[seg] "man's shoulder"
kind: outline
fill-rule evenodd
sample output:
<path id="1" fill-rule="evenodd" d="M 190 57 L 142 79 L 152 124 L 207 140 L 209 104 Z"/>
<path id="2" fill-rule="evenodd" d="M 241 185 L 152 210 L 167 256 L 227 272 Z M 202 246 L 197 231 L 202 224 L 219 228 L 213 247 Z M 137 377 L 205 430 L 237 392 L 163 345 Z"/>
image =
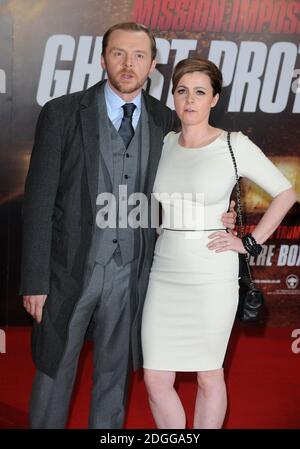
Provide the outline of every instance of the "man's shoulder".
<path id="1" fill-rule="evenodd" d="M 143 91 L 145 101 L 147 110 L 151 115 L 156 123 L 163 129 L 164 134 L 166 134 L 172 130 L 177 130 L 179 126 L 179 121 L 175 111 L 171 109 L 160 101 Z"/>
<path id="2" fill-rule="evenodd" d="M 72 93 L 66 94 L 52 99 L 47 102 L 43 107 L 52 107 L 56 109 L 60 109 L 65 110 L 63 109 L 71 110 L 78 107 L 82 103 L 83 98 L 87 98 L 87 101 L 93 101 L 101 83 L 101 82 L 86 89 Z"/>
<path id="3" fill-rule="evenodd" d="M 144 98 L 146 102 L 149 109 L 154 110 L 159 113 L 162 114 L 168 115 L 168 116 L 173 114 L 173 112 L 169 107 L 165 105 L 159 100 L 149 94 L 144 91 L 143 92 Z"/>

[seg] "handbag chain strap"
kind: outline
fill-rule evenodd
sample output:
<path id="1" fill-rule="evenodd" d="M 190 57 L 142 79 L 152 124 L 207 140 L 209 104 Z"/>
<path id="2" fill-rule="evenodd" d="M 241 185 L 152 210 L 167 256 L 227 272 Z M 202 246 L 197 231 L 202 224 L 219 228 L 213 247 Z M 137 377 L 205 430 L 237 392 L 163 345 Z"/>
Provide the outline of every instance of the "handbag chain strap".
<path id="1" fill-rule="evenodd" d="M 244 226 L 242 214 L 241 195 L 240 185 L 239 178 L 236 161 L 232 148 L 230 138 L 230 133 L 228 130 L 227 135 L 227 141 L 234 167 L 236 180 L 236 191 L 237 205 L 238 229 L 238 237 L 241 238 L 244 234 Z M 249 256 L 247 253 L 243 255 L 245 258 L 248 274 L 251 283 L 253 283 L 253 281 L 250 268 L 249 260 Z"/>

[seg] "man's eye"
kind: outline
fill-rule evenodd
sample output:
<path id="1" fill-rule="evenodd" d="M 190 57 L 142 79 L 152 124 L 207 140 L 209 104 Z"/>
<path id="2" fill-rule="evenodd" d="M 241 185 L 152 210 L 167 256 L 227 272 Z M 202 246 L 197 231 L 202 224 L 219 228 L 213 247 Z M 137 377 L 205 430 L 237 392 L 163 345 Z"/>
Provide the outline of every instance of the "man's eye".
<path id="1" fill-rule="evenodd" d="M 135 56 L 139 59 L 143 59 L 144 57 L 144 55 L 142 54 L 138 54 Z"/>

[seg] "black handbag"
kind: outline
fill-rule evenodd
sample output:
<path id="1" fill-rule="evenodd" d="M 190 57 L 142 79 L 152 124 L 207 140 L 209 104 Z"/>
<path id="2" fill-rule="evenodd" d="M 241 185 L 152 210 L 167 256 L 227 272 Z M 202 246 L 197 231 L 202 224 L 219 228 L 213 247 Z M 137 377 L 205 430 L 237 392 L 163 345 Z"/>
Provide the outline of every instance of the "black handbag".
<path id="1" fill-rule="evenodd" d="M 239 276 L 240 274 L 239 283 L 239 300 L 237 312 L 237 315 L 240 321 L 245 322 L 251 322 L 257 320 L 264 306 L 264 300 L 262 292 L 257 288 L 252 278 L 250 267 L 248 254 L 239 254 L 239 261 L 240 265 Z M 236 182 L 237 216 L 238 220 L 238 237 L 242 237 L 244 234 L 244 228 L 242 216 L 240 185 L 236 161 L 231 145 L 230 138 L 230 131 L 227 134 L 227 141 L 234 167 L 235 170 Z"/>

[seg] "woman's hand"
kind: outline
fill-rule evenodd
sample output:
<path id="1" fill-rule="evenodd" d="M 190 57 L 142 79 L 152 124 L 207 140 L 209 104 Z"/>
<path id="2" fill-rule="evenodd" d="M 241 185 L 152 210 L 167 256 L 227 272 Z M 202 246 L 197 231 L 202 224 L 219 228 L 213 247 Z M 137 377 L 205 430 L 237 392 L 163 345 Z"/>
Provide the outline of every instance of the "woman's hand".
<path id="1" fill-rule="evenodd" d="M 230 204 L 230 208 L 229 212 L 227 212 L 223 213 L 221 219 L 224 226 L 229 229 L 233 230 L 235 227 L 236 222 L 237 214 L 235 211 L 235 201 L 233 200 L 231 200 Z"/>
<path id="2" fill-rule="evenodd" d="M 244 247 L 241 239 L 230 232 L 216 231 L 207 237 L 213 240 L 206 246 L 211 250 L 215 250 L 215 252 L 222 252 L 230 250 L 235 251 L 242 254 L 246 254 L 246 251 Z"/>

